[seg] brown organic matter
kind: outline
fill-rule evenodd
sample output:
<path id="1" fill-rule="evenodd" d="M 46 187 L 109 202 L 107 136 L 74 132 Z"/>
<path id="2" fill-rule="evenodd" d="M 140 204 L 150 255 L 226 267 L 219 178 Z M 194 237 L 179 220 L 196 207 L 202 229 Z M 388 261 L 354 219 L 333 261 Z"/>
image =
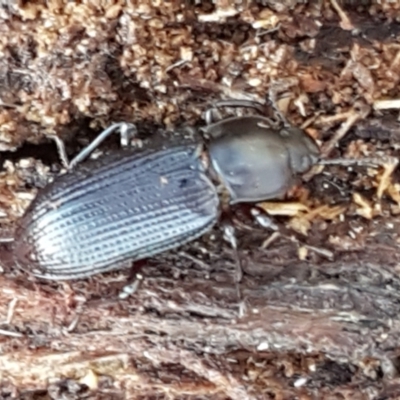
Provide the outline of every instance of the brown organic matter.
<path id="1" fill-rule="evenodd" d="M 116 120 L 136 123 L 145 147 L 157 140 L 179 140 L 175 133 L 181 125 L 202 126 L 202 113 L 217 99 L 235 98 L 270 102 L 291 124 L 304 129 L 320 144 L 325 159 L 340 158 L 348 161 L 316 167 L 288 193 L 286 201 L 260 204 L 256 223 L 248 207 L 233 207 L 233 221 L 238 233 L 238 250 L 244 273 L 238 294 L 235 284 L 236 254 L 222 238 L 221 224 L 198 241 L 145 261 L 138 291 L 124 301 L 117 297 L 130 274 L 128 269 L 83 280 L 62 283 L 37 280 L 12 266 L 7 243 L 0 247 L 0 398 L 11 399 L 393 399 L 400 398 L 399 358 L 400 354 L 400 178 L 398 167 L 400 52 L 399 4 L 392 1 L 289 0 L 233 1 L 152 0 L 0 1 L 0 236 L 12 236 L 13 227 L 39 189 L 62 170 L 51 134 L 65 140 L 69 154 L 76 154 L 96 133 Z M 118 145 L 115 137 L 100 147 L 103 152 Z M 230 113 L 251 112 L 237 108 Z"/>

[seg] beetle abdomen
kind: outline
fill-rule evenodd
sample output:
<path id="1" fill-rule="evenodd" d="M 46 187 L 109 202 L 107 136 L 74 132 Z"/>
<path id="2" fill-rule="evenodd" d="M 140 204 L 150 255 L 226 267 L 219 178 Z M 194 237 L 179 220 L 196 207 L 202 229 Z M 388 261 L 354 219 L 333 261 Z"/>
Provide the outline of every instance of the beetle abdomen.
<path id="1" fill-rule="evenodd" d="M 75 170 L 58 178 L 38 195 L 22 219 L 17 230 L 14 251 L 16 262 L 24 269 L 38 276 L 51 279 L 73 279 L 113 270 L 123 261 L 142 259 L 173 248 L 199 237 L 215 223 L 218 217 L 219 200 L 214 186 L 208 178 L 196 153 L 197 145 L 187 145 L 139 153 L 127 152 L 105 157 L 79 167 Z"/>

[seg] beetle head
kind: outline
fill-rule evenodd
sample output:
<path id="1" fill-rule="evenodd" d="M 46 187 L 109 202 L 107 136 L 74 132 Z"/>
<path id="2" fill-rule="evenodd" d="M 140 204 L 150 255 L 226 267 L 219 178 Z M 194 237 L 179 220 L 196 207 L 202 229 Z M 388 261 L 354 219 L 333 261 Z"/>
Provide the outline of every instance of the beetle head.
<path id="1" fill-rule="evenodd" d="M 280 136 L 285 140 L 285 145 L 289 155 L 289 160 L 293 175 L 294 174 L 306 172 L 309 169 L 320 159 L 320 152 L 318 147 L 314 140 L 303 131 L 294 127 L 285 128 L 280 131 Z"/>

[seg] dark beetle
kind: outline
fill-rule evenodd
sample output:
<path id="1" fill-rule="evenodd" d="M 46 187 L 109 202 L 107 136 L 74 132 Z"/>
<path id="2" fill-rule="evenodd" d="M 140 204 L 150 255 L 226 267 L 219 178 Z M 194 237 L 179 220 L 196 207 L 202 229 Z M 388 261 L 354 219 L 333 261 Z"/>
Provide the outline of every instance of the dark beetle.
<path id="1" fill-rule="evenodd" d="M 219 201 L 212 182 L 206 175 L 197 155 L 197 147 L 192 145 L 139 153 L 125 150 L 117 155 L 107 156 L 78 167 L 72 172 L 61 176 L 39 193 L 18 225 L 14 247 L 14 252 L 18 265 L 36 275 L 51 279 L 67 279 L 83 277 L 114 269 L 118 264 L 129 259 L 142 259 L 185 243 L 199 236 L 210 228 L 217 221 Z"/>
<path id="2" fill-rule="evenodd" d="M 147 258 L 195 239 L 211 228 L 218 221 L 220 205 L 216 187 L 207 174 L 207 167 L 202 156 L 202 145 L 192 143 L 144 151 L 125 150 L 79 165 L 70 172 L 59 177 L 40 192 L 18 224 L 13 247 L 14 260 L 21 268 L 37 276 L 49 279 L 74 279 L 118 269 L 123 262 Z M 308 169 L 316 161 L 319 153 L 316 144 L 302 131 L 289 127 L 278 132 L 267 127 L 267 119 L 261 117 L 241 117 L 221 121 L 204 129 L 212 137 L 209 148 L 210 172 L 222 182 L 229 192 L 233 203 L 265 200 L 284 194 L 293 182 L 294 176 Z"/>

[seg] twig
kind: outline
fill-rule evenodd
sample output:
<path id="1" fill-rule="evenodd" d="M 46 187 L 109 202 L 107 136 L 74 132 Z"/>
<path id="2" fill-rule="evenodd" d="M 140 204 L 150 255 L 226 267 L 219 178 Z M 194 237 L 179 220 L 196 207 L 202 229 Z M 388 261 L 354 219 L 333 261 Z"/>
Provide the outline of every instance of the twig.
<path id="1" fill-rule="evenodd" d="M 347 30 L 352 30 L 354 29 L 354 25 L 351 22 L 351 21 L 347 15 L 342 9 L 339 5 L 336 0 L 330 0 L 332 7 L 334 8 L 338 15 L 341 20 L 341 21 L 340 25 L 342 29 Z"/>
<path id="2" fill-rule="evenodd" d="M 20 333 L 16 332 L 9 331 L 2 329 L 0 329 L 0 335 L 6 336 L 17 337 L 15 338 L 20 338 L 24 337 L 24 335 Z"/>
<path id="3" fill-rule="evenodd" d="M 11 324 L 13 318 L 16 305 L 18 300 L 17 298 L 14 298 L 10 301 L 9 306 L 7 311 L 7 315 L 6 322 L 7 324 Z"/>
<path id="4" fill-rule="evenodd" d="M 333 135 L 331 139 L 324 144 L 321 149 L 321 155 L 323 159 L 326 159 L 340 140 L 344 137 L 358 120 L 364 118 L 369 114 L 370 110 L 369 106 L 363 103 L 359 103 L 354 106 L 352 110 L 342 114 L 341 116 L 342 118 L 345 114 L 347 118 L 342 124 L 335 134 Z M 315 166 L 303 177 L 305 181 L 309 180 L 314 176 L 322 172 L 323 168 L 324 168 L 321 162 L 320 164 Z"/>
<path id="5" fill-rule="evenodd" d="M 373 104 L 373 108 L 376 110 L 397 109 L 400 109 L 400 99 L 393 99 L 389 100 L 376 100 Z"/>

